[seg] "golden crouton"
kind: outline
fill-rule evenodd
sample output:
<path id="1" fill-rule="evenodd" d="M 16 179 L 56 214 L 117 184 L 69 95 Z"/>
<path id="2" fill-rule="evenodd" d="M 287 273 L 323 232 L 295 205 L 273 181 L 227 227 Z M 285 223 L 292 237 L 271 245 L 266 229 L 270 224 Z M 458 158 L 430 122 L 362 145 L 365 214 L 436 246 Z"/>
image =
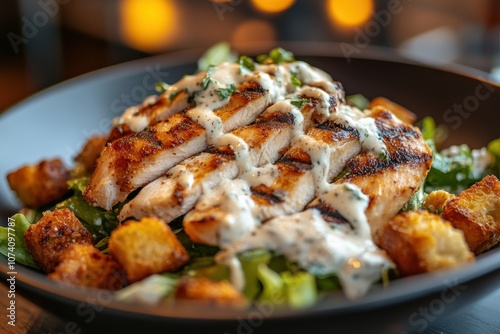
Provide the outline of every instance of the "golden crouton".
<path id="1" fill-rule="evenodd" d="M 143 218 L 139 221 L 128 221 L 114 230 L 110 237 L 108 245 L 110 253 L 125 269 L 129 282 L 135 282 L 153 274 L 176 271 L 183 266 L 189 261 L 189 257 L 188 253 L 167 224 L 161 220 L 156 218 Z"/>
<path id="2" fill-rule="evenodd" d="M 55 159 L 51 160 L 46 160 L 42 161 L 36 165 L 26 165 L 17 170 L 12 172 L 7 175 L 8 182 L 11 188 L 17 195 L 24 205 L 30 208 L 35 208 L 52 203 L 59 199 L 69 191 L 67 182 L 70 178 L 70 174 L 63 163 L 60 159 Z"/>
<path id="3" fill-rule="evenodd" d="M 437 191 L 432 191 L 426 198 L 423 205 L 428 211 L 435 213 L 441 213 L 444 207 L 444 206 L 447 202 L 455 197 L 455 195 L 449 193 L 443 190 L 435 190 Z"/>
<path id="4" fill-rule="evenodd" d="M 204 301 L 211 302 L 218 304 L 222 304 L 241 305 L 245 304 L 245 298 L 232 284 L 227 281 L 212 281 L 206 278 L 201 277 L 197 278 L 182 277 L 177 284 L 175 292 L 175 299 L 183 299 Z"/>
<path id="5" fill-rule="evenodd" d="M 368 109 L 375 109 L 378 107 L 382 107 L 388 110 L 392 113 L 399 119 L 405 123 L 410 124 L 414 124 L 417 118 L 415 114 L 402 106 L 386 98 L 382 97 L 377 97 L 371 100 L 369 104 Z"/>
<path id="6" fill-rule="evenodd" d="M 103 136 L 92 136 L 86 143 L 81 151 L 78 155 L 74 160 L 81 172 L 92 173 L 96 166 L 97 160 L 105 146 L 107 139 Z"/>
<path id="7" fill-rule="evenodd" d="M 91 287 L 113 291 L 121 288 L 126 284 L 125 275 L 122 266 L 111 257 L 102 253 L 92 245 L 86 244 L 74 244 L 64 250 L 60 259 L 60 263 L 48 277 L 71 285 Z"/>
<path id="8" fill-rule="evenodd" d="M 71 245 L 76 243 L 81 244 L 93 244 L 93 238 L 90 233 L 78 219 L 73 212 L 65 208 L 48 213 L 44 213 L 43 217 L 37 223 L 30 226 L 25 233 L 24 238 L 26 246 L 34 261 L 44 272 L 48 273 L 52 272 L 59 263 L 63 251 Z"/>
<path id="9" fill-rule="evenodd" d="M 491 175 L 486 177 L 461 193 L 455 198 L 451 200 L 444 206 L 442 216 L 446 220 L 450 221 L 453 226 L 463 231 L 467 242 L 470 248 L 475 254 L 479 254 L 487 250 L 492 247 L 500 241 L 500 182 L 495 176 Z"/>
<path id="10" fill-rule="evenodd" d="M 469 250 L 464 238 L 462 231 L 454 229 L 450 223 L 443 220 L 440 216 L 424 211 L 410 211 L 398 215 L 386 225 L 382 231 L 380 247 L 385 250 L 397 266 L 401 275 L 406 276 L 427 272 L 442 268 L 448 268 L 458 266 L 472 260 L 475 256 Z"/>

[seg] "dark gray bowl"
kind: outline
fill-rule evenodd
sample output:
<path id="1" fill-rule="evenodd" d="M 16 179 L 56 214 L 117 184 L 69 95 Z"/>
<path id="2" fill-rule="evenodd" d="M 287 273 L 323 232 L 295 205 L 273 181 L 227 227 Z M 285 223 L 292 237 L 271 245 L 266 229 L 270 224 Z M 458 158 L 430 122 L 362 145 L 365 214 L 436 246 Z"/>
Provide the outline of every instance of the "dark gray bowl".
<path id="1" fill-rule="evenodd" d="M 240 312 L 188 303 L 155 307 L 120 303 L 112 300 L 108 292 L 64 287 L 48 279 L 42 274 L 20 265 L 16 266 L 18 291 L 44 308 L 70 321 L 69 326 L 89 328 L 93 331 L 164 332 L 178 331 L 211 333 L 304 332 L 312 329 L 318 333 L 341 333 L 423 331 L 427 326 L 460 308 L 470 305 L 498 287 L 500 279 L 500 249 L 496 248 L 480 256 L 474 264 L 453 270 L 441 271 L 393 281 L 387 288 L 374 287 L 366 297 L 356 301 L 348 301 L 340 294 L 332 294 L 313 307 L 303 310 L 277 310 L 272 304 Z M 89 135 L 107 132 L 111 119 L 119 114 L 126 105 L 138 103 L 145 95 L 154 93 L 153 84 L 159 80 L 174 82 L 184 74 L 195 71 L 195 61 L 203 51 L 195 50 L 136 61 L 101 70 L 58 85 L 37 94 L 11 108 L 0 117 L 1 156 L 0 165 L 0 212 L 2 224 L 19 206 L 5 183 L 5 173 L 26 163 L 34 163 L 44 158 L 59 156 L 69 163 Z M 361 93 L 368 97 L 385 96 L 409 108 L 420 116 L 431 115 L 440 123 L 446 123 L 451 129 L 448 143 L 467 143 L 473 147 L 479 147 L 500 136 L 500 87 L 489 81 L 484 74 L 453 67 L 439 69 L 403 60 L 393 54 L 379 50 L 365 49 L 354 59 L 346 60 L 336 44 L 296 43 L 283 46 L 294 51 L 298 58 L 324 69 L 343 84 L 348 94 Z M 0 265 L 2 276 L 8 271 L 4 257 Z"/>

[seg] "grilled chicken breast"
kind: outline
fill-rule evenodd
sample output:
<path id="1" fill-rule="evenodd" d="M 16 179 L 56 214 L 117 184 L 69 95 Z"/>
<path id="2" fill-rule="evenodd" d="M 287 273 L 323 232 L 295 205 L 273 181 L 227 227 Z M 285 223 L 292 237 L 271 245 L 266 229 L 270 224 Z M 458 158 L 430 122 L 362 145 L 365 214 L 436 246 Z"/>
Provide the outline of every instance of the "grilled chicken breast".
<path id="1" fill-rule="evenodd" d="M 109 210 L 114 205 L 124 200 L 134 190 L 156 179 L 175 165 L 185 159 L 208 148 L 205 128 L 188 116 L 186 112 L 181 112 L 166 119 L 135 134 L 121 138 L 109 144 L 103 151 L 89 184 L 84 193 L 85 200 L 92 205 L 101 207 Z M 256 83 L 250 82 L 239 86 L 238 91 L 233 94 L 227 104 L 214 111 L 214 114 L 220 118 L 224 132 L 230 131 L 242 126 L 253 122 L 269 103 L 269 93 Z"/>
<path id="2" fill-rule="evenodd" d="M 387 149 L 384 158 L 365 151 L 359 155 L 362 148 L 359 131 L 352 128 L 345 128 L 332 121 L 310 130 L 308 136 L 329 147 L 328 161 L 324 180 L 329 182 L 342 171 L 347 164 L 349 172 L 336 183 L 350 183 L 359 187 L 370 199 L 366 213 L 374 232 L 396 214 L 420 186 L 428 171 L 432 160 L 432 154 L 418 130 L 402 122 L 389 112 L 379 107 L 374 111 L 366 115 L 374 119 L 380 136 Z M 320 162 L 314 159 L 314 152 L 306 152 L 307 146 L 296 144 L 278 162 L 278 175 L 271 186 L 264 185 L 252 186 L 251 191 L 252 215 L 256 221 L 253 226 L 272 218 L 302 211 L 321 191 L 313 167 Z M 223 211 L 216 205 L 209 207 L 202 205 L 187 214 L 184 219 L 184 227 L 189 236 L 196 242 L 219 245 L 221 226 L 232 213 Z M 323 212 L 332 211 L 331 217 L 339 214 L 326 205 L 317 199 L 308 206 L 318 208 Z"/>
<path id="3" fill-rule="evenodd" d="M 329 149 L 328 157 L 329 167 L 325 176 L 329 180 L 336 176 L 344 167 L 348 160 L 359 153 L 361 149 L 358 132 L 354 129 L 342 127 L 332 121 L 328 121 L 307 131 L 307 138 L 311 138 L 311 143 L 305 143 L 298 139 L 290 149 L 275 165 L 276 175 L 270 184 L 255 184 L 251 189 L 251 202 L 254 206 L 251 214 L 256 221 L 264 221 L 277 216 L 286 215 L 301 211 L 314 198 L 316 191 L 317 176 L 314 169 L 320 162 L 313 159 L 308 153 L 308 145 L 316 145 L 325 147 Z M 220 241 L 220 231 L 224 223 L 231 220 L 232 212 L 226 212 L 216 204 L 208 207 L 202 203 L 184 217 L 183 224 L 185 230 L 193 241 L 214 245 L 218 245 Z"/>
<path id="4" fill-rule="evenodd" d="M 226 146 L 221 146 L 207 149 L 209 150 L 185 160 L 175 167 L 165 176 L 157 179 L 143 188 L 138 195 L 125 205 L 121 211 L 119 219 L 123 220 L 129 217 L 155 216 L 170 221 L 192 209 L 202 194 L 208 192 L 223 180 L 236 178 L 239 173 L 238 163 L 231 148 Z M 293 114 L 299 110 L 287 101 L 279 102 L 267 109 L 253 124 L 234 130 L 232 134 L 242 139 L 249 146 L 249 157 L 251 166 L 259 166 L 276 161 L 290 144 L 295 132 L 306 130 L 314 123 L 314 114 L 320 101 L 313 98 L 302 108 L 300 117 Z M 331 112 L 334 112 L 337 103 L 332 103 Z M 192 182 L 184 182 L 187 176 Z M 334 102 L 337 96 L 332 96 Z"/>
<path id="5" fill-rule="evenodd" d="M 412 126 L 401 122 L 389 112 L 379 108 L 372 115 L 375 119 L 381 135 L 387 148 L 388 158 L 381 158 L 365 152 L 351 159 L 347 165 L 348 173 L 334 183 L 338 184 L 347 183 L 357 186 L 369 199 L 368 207 L 365 212 L 369 223 L 374 241 L 379 245 L 379 235 L 386 223 L 400 211 L 403 206 L 420 187 L 430 168 L 432 161 L 432 151 L 425 142 L 419 130 Z M 322 199 L 317 198 L 309 204 L 308 208 L 318 208 L 328 220 L 340 223 L 346 223 L 345 219 L 341 216 L 335 208 L 329 207 Z"/>
<path id="6" fill-rule="evenodd" d="M 189 96 L 187 92 L 183 91 L 175 95 L 169 95 L 168 91 L 158 97 L 154 96 L 148 97 L 140 106 L 133 106 L 126 109 L 122 116 L 121 116 L 116 119 L 108 137 L 108 142 L 111 142 L 122 137 L 144 130 L 148 126 L 153 125 L 189 107 L 190 105 L 188 101 Z"/>

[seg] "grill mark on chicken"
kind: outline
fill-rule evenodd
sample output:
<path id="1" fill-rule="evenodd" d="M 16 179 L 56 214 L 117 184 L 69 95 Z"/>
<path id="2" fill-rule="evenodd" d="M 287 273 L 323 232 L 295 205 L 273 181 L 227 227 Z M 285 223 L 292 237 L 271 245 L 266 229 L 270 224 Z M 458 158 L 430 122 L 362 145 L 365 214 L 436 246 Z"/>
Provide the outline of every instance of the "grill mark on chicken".
<path id="1" fill-rule="evenodd" d="M 260 203 L 262 204 L 267 203 L 272 205 L 284 202 L 282 198 L 272 193 L 273 192 L 270 193 L 268 188 L 263 186 L 258 186 L 253 188 L 252 189 L 252 193 L 254 201 L 258 204 Z"/>
<path id="2" fill-rule="evenodd" d="M 235 164 L 234 152 L 229 145 L 227 146 L 209 147 L 205 152 L 181 162 L 180 165 L 184 166 L 194 177 L 194 182 L 191 188 L 185 189 L 171 176 L 164 177 L 147 185 L 142 193 L 125 205 L 120 216 L 120 221 L 130 215 L 138 218 L 144 215 L 150 215 L 160 217 L 167 221 L 171 220 L 193 208 L 196 201 L 201 194 L 199 188 L 212 187 L 205 185 L 214 177 L 221 173 L 220 178 L 233 178 L 237 176 L 233 167 L 224 167 L 224 163 Z M 232 134 L 244 140 L 249 148 L 249 153 L 254 161 L 252 165 L 259 166 L 266 162 L 273 162 L 285 153 L 289 147 L 292 136 L 293 125 L 296 121 L 292 112 L 284 112 L 280 109 L 274 110 L 269 109 L 261 115 L 253 124 L 233 130 Z M 317 99 L 311 98 L 311 103 L 303 108 L 301 112 L 304 122 L 303 128 L 308 129 L 312 124 L 316 108 L 321 102 Z M 258 156 L 269 150 L 273 151 L 270 156 L 267 152 L 263 158 Z M 279 200 L 277 196 L 270 195 L 269 200 Z M 177 184 L 173 189 L 172 184 Z M 159 185 L 158 180 L 162 180 Z M 153 205 L 150 201 L 155 201 Z"/>
<path id="3" fill-rule="evenodd" d="M 388 112 L 378 110 L 365 115 L 373 119 L 387 149 L 389 161 L 379 158 L 371 152 L 360 153 L 362 147 L 358 137 L 360 133 L 354 129 L 328 122 L 309 130 L 307 134 L 318 142 L 322 142 L 330 147 L 330 166 L 328 172 L 327 181 L 332 179 L 346 166 L 350 172 L 335 183 L 351 182 L 369 196 L 367 215 L 377 227 L 388 219 L 388 214 L 396 213 L 418 188 L 430 167 L 432 156 L 420 133 L 408 125 L 403 124 Z M 344 217 L 326 204 L 314 199 L 316 188 L 312 170 L 311 158 L 300 144 L 290 149 L 276 164 L 279 173 L 272 186 L 260 185 L 251 187 L 251 198 L 255 206 L 251 211 L 257 221 L 265 221 L 277 216 L 286 215 L 301 211 L 312 201 L 309 205 L 320 209 L 325 219 L 336 224 L 352 226 Z M 215 245 L 218 239 L 217 234 L 221 226 L 220 221 L 228 220 L 226 211 L 214 206 L 213 208 L 192 211 L 184 218 L 184 227 L 190 237 L 197 242 Z M 380 207 L 384 207 L 385 212 L 381 212 Z"/>
<path id="4" fill-rule="evenodd" d="M 299 197 L 304 194 L 297 194 L 301 191 L 297 187 L 297 183 L 304 182 L 302 178 L 309 174 L 313 168 L 310 156 L 302 149 L 298 147 L 293 147 L 277 162 L 279 175 L 272 187 L 262 185 L 257 188 L 252 187 L 252 198 L 258 205 L 260 214 L 263 219 L 269 219 L 273 217 L 263 213 L 267 207 L 271 207 L 277 204 L 282 204 L 286 202 L 286 198 L 291 196 L 292 193 Z M 341 147 L 345 142 L 354 141 L 358 142 L 357 131 L 352 128 L 343 128 L 332 123 L 322 130 L 317 127 L 310 130 L 308 135 L 323 143 L 333 146 Z M 307 185 L 309 187 L 315 188 L 311 178 Z M 304 206 L 312 199 L 312 197 L 302 202 Z M 356 154 L 358 150 L 354 150 L 352 154 Z M 330 128 L 330 130 L 325 129 Z"/>
<path id="5" fill-rule="evenodd" d="M 140 116 L 147 118 L 147 125 L 150 126 L 162 121 L 175 114 L 184 110 L 190 106 L 188 100 L 189 94 L 185 91 L 181 91 L 172 99 L 164 94 L 160 95 L 155 102 L 141 105 L 137 107 L 138 109 L 132 115 L 132 117 L 136 118 Z M 113 126 L 108 136 L 108 144 L 120 138 L 137 133 L 136 131 L 133 131 L 127 123 L 118 123 Z M 128 108 L 134 108 L 133 106 Z"/>
<path id="6" fill-rule="evenodd" d="M 377 119 L 376 123 L 381 132 L 389 154 L 389 159 L 384 159 L 365 152 L 351 159 L 348 164 L 349 172 L 334 183 L 339 184 L 348 183 L 358 186 L 364 194 L 370 197 L 366 213 L 374 240 L 377 244 L 379 240 L 379 232 L 383 227 L 401 208 L 420 187 L 430 168 L 432 161 L 432 153 L 418 130 L 410 125 L 399 123 L 394 125 L 393 116 L 387 112 L 383 111 L 376 114 Z M 335 209 L 330 207 L 318 197 L 306 207 L 319 209 L 325 219 L 336 224 L 342 221 L 342 216 Z"/>
<path id="7" fill-rule="evenodd" d="M 206 149 L 207 145 L 204 128 L 182 112 L 171 116 L 166 120 L 149 127 L 138 133 L 118 139 L 108 145 L 104 150 L 99 160 L 98 165 L 84 194 L 84 198 L 89 204 L 109 209 L 115 204 L 125 199 L 130 192 L 150 182 L 179 162 L 192 155 Z M 239 86 L 238 91 L 234 93 L 226 104 L 213 112 L 223 121 L 223 128 L 229 126 L 225 123 L 232 117 L 232 127 L 229 131 L 242 125 L 250 123 L 261 113 L 268 102 L 268 92 L 255 82 L 249 82 Z M 184 155 L 179 157 L 178 153 Z"/>

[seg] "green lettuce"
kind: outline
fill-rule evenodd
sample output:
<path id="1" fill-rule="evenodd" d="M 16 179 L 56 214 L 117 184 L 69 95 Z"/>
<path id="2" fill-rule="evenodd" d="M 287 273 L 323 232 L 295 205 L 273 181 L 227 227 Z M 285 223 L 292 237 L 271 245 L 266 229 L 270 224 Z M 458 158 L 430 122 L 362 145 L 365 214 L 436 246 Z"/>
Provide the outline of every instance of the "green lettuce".
<path id="1" fill-rule="evenodd" d="M 301 308 L 313 305 L 316 301 L 318 296 L 318 292 L 316 284 L 316 277 L 305 271 L 300 271 L 296 272 L 286 271 L 279 273 L 271 269 L 266 264 L 260 264 L 257 269 L 257 276 L 263 287 L 261 293 L 258 298 L 259 301 L 269 301 L 276 305 L 286 305 L 293 308 Z"/>
<path id="2" fill-rule="evenodd" d="M 210 65 L 217 65 L 224 62 L 234 62 L 238 59 L 231 49 L 230 44 L 226 42 L 219 42 L 208 49 L 200 58 L 197 63 L 198 67 L 198 71 L 203 71 L 208 69 Z"/>
<path id="3" fill-rule="evenodd" d="M 111 233 L 118 225 L 118 221 L 117 217 L 121 206 L 119 205 L 115 208 L 109 211 L 99 208 L 93 207 L 84 200 L 82 194 L 89 181 L 89 177 L 82 177 L 71 180 L 68 182 L 69 188 L 73 190 L 73 195 L 59 203 L 54 207 L 57 209 L 67 208 L 74 212 L 74 213 L 94 237 L 95 241 L 97 242 L 106 237 L 109 237 Z"/>
<path id="4" fill-rule="evenodd" d="M 488 170 L 490 173 L 495 175 L 500 178 L 500 138 L 497 139 L 492 141 L 487 145 L 487 149 L 491 156 L 493 157 L 494 161 L 491 165 Z"/>
<path id="5" fill-rule="evenodd" d="M 436 133 L 436 125 L 432 117 L 427 117 L 422 120 L 421 127 L 423 136 L 429 146 L 433 152 L 433 161 L 431 167 L 424 184 L 424 191 L 428 193 L 432 191 L 442 189 L 452 193 L 457 194 L 479 181 L 488 174 L 488 171 L 477 173 L 474 169 L 474 158 L 471 149 L 465 144 L 457 146 L 457 153 L 452 155 L 444 155 L 437 150 L 435 141 Z M 495 147 L 500 144 L 492 144 L 492 149 L 495 153 Z"/>
<path id="6" fill-rule="evenodd" d="M 178 279 L 177 275 L 167 274 L 157 274 L 148 277 L 138 282 L 132 284 L 116 292 L 114 296 L 116 300 L 133 303 L 138 302 L 144 302 L 148 304 L 157 304 L 160 300 L 168 298 L 172 295 L 175 289 Z"/>
<path id="7" fill-rule="evenodd" d="M 365 110 L 369 105 L 369 101 L 364 95 L 360 94 L 352 94 L 354 95 L 347 96 L 346 99 L 347 104 L 348 104 L 357 108 L 361 110 Z"/>
<path id="8" fill-rule="evenodd" d="M 39 268 L 34 262 L 28 250 L 24 241 L 24 235 L 31 224 L 29 220 L 22 214 L 16 214 L 10 218 L 9 218 L 7 227 L 0 227 L 0 253 L 6 256 L 9 260 L 13 258 L 16 262 L 38 269 Z"/>
<path id="9" fill-rule="evenodd" d="M 244 275 L 245 281 L 245 286 L 243 290 L 243 293 L 247 299 L 254 300 L 262 290 L 262 286 L 260 281 L 258 277 L 258 269 L 261 264 L 267 265 L 271 259 L 272 255 L 270 251 L 262 249 L 255 249 L 257 250 L 248 251 L 243 253 L 238 256 L 238 258 L 241 264 Z"/>

